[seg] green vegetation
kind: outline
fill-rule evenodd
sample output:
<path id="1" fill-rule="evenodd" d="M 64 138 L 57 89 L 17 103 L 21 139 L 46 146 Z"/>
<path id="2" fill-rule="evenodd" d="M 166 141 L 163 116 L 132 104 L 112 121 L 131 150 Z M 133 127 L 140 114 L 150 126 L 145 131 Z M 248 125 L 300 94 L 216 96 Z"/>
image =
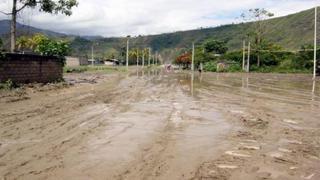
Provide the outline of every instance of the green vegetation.
<path id="1" fill-rule="evenodd" d="M 64 67 L 64 72 L 67 73 L 74 73 L 91 72 L 99 72 L 104 73 L 119 72 L 126 72 L 126 71 L 125 67 L 116 67 L 100 66 L 80 66 L 76 67 Z"/>
<path id="2" fill-rule="evenodd" d="M 242 42 L 255 25 L 249 22 L 250 23 L 245 23 L 225 25 L 213 28 L 201 28 L 197 30 L 183 31 L 172 33 L 167 33 L 158 35 L 142 36 L 132 37 L 130 40 L 130 47 L 137 48 L 151 47 L 154 51 L 158 51 L 160 52 L 171 50 L 173 55 L 174 54 L 182 49 L 190 48 L 193 41 L 201 44 L 211 39 L 219 41 L 225 42 L 229 50 L 234 51 L 242 48 Z M 263 29 L 263 41 L 278 45 L 282 47 L 286 50 L 298 50 L 302 46 L 306 44 L 312 44 L 313 40 L 314 10 L 312 9 L 287 16 L 265 20 L 261 22 Z M 91 43 L 98 43 L 99 45 L 95 48 L 95 52 L 98 56 L 102 56 L 108 49 L 113 48 L 120 52 L 126 45 L 126 38 L 101 38 L 91 41 L 85 39 L 80 37 L 75 37 L 71 44 L 73 51 L 72 53 L 76 55 L 82 54 L 83 55 L 90 55 L 91 51 Z M 173 59 L 177 56 L 168 56 L 168 59 Z M 252 36 L 252 43 L 254 43 L 254 39 Z"/>
<path id="3" fill-rule="evenodd" d="M 0 89 L 9 90 L 13 89 L 17 87 L 18 86 L 14 83 L 10 80 L 10 79 L 2 83 L 0 83 Z"/>
<path id="4" fill-rule="evenodd" d="M 300 51 L 284 51 L 282 47 L 269 43 L 263 43 L 265 50 L 261 51 L 253 51 L 250 55 L 250 71 L 267 73 L 271 72 L 284 73 L 311 73 L 313 66 L 313 46 L 311 45 L 302 46 Z M 242 71 L 243 52 L 239 50 L 240 51 L 232 51 L 226 52 L 222 54 L 215 54 L 215 51 L 210 52 L 206 51 L 208 44 L 204 43 L 203 45 L 198 47 L 195 52 L 195 68 L 199 67 L 200 63 L 203 63 L 203 68 L 205 71 L 218 72 L 241 72 Z M 191 60 L 191 50 L 189 49 L 188 51 L 183 53 L 176 58 L 175 63 L 181 65 L 186 68 L 190 66 Z M 219 43 L 223 48 L 225 44 L 220 42 Z M 320 54 L 320 48 L 317 53 L 319 58 Z M 247 61 L 247 53 L 244 60 Z M 260 60 L 260 66 L 258 66 L 258 60 Z M 216 47 L 213 43 L 211 47 Z"/>
<path id="5" fill-rule="evenodd" d="M 11 40 L 11 47 L 10 49 L 13 53 L 16 49 L 16 26 L 17 16 L 19 12 L 28 7 L 31 8 L 39 7 L 38 8 L 40 12 L 53 13 L 57 14 L 59 13 L 64 14 L 68 16 L 70 16 L 72 13 L 71 9 L 75 6 L 79 5 L 78 4 L 77 0 L 61 0 L 57 1 L 51 0 L 43 0 L 39 1 L 35 0 L 13 0 L 12 3 L 12 11 L 9 13 L 1 12 L 3 13 L 11 16 L 11 32 L 10 36 Z M 20 8 L 18 5 L 21 4 Z"/>
<path id="6" fill-rule="evenodd" d="M 17 41 L 17 45 L 19 49 L 23 51 L 27 50 L 32 51 L 41 55 L 50 56 L 56 56 L 60 58 L 64 64 L 65 60 L 65 56 L 69 54 L 71 50 L 68 42 L 60 40 L 51 39 L 44 35 L 40 34 L 33 35 L 35 36 L 29 38 L 25 36 L 21 36 Z"/>
<path id="7" fill-rule="evenodd" d="M 204 43 L 204 48 L 205 52 L 209 53 L 222 54 L 226 53 L 228 49 L 228 47 L 227 47 L 225 42 L 214 40 L 210 40 Z"/>

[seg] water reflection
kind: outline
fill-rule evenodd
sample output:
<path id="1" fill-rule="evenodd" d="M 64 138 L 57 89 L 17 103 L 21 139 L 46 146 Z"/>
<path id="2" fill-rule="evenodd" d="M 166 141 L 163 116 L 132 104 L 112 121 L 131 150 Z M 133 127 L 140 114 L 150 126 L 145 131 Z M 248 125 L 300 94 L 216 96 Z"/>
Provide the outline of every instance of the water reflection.
<path id="1" fill-rule="evenodd" d="M 192 72 L 191 75 L 191 82 L 190 80 L 191 84 L 190 86 L 191 86 L 190 90 L 191 88 L 191 96 L 195 95 L 194 94 L 194 72 Z"/>
<path id="2" fill-rule="evenodd" d="M 313 96 L 315 94 L 316 86 L 316 80 L 313 80 L 312 92 Z"/>

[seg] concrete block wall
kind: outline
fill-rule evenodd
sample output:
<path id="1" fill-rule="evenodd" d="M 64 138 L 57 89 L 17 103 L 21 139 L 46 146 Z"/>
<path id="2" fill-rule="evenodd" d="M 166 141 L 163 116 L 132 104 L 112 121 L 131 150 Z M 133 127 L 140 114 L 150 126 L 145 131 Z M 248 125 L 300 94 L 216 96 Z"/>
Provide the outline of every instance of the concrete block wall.
<path id="1" fill-rule="evenodd" d="M 34 82 L 45 83 L 51 82 L 59 80 L 63 78 L 63 63 L 57 57 L 49 56 L 45 56 L 25 54 L 6 53 L 4 58 L 0 60 L 0 82 L 4 82 L 10 79 L 14 82 L 19 83 L 30 83 Z"/>

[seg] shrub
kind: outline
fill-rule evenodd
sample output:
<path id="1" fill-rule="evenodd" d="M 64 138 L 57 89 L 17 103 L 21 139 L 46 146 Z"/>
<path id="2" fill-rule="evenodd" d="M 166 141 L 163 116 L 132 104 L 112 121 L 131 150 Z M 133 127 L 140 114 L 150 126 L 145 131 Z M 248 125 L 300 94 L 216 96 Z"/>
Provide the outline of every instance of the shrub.
<path id="1" fill-rule="evenodd" d="M 242 69 L 241 65 L 240 65 L 236 63 L 234 64 L 229 65 L 229 67 L 227 69 L 228 72 L 241 72 L 242 70 Z"/>
<path id="2" fill-rule="evenodd" d="M 15 83 L 13 83 L 10 79 L 5 82 L 3 83 L 0 83 L 0 89 L 10 90 L 16 87 L 17 87 Z"/>
<path id="3" fill-rule="evenodd" d="M 217 71 L 217 63 L 212 61 L 208 61 L 210 62 L 206 62 L 203 67 L 204 71 L 215 72 Z"/>

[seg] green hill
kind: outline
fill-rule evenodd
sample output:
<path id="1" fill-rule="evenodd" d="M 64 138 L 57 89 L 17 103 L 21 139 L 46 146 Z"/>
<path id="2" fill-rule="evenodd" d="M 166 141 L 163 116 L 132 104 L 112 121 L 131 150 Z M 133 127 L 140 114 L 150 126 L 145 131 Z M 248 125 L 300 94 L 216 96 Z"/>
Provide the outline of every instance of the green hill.
<path id="1" fill-rule="evenodd" d="M 213 39 L 226 41 L 230 50 L 241 49 L 243 38 L 249 28 L 251 27 L 252 23 L 243 23 L 241 24 L 235 24 L 225 25 L 217 27 L 178 32 L 136 37 L 131 38 L 130 43 L 130 48 L 136 48 L 151 47 L 153 50 L 165 53 L 169 56 L 177 50 L 185 48 L 190 48 L 192 40 L 199 44 L 208 39 Z M 266 30 L 265 39 L 266 39 L 287 49 L 293 50 L 298 49 L 303 45 L 313 43 L 314 13 L 314 9 L 304 11 L 291 15 L 270 19 L 266 21 L 267 26 Z M 70 35 L 68 37 L 71 41 L 74 56 L 75 55 L 91 55 L 91 45 L 94 44 L 95 53 L 100 56 L 108 54 L 107 52 L 112 49 L 113 53 L 115 49 L 120 52 L 122 48 L 126 46 L 126 38 L 93 38 L 79 37 Z"/>
<path id="2" fill-rule="evenodd" d="M 218 27 L 194 30 L 171 33 L 167 33 L 158 35 L 142 36 L 131 38 L 131 47 L 151 47 L 153 50 L 160 51 L 171 49 L 190 48 L 192 40 L 198 43 L 200 43 L 208 39 L 214 39 L 226 41 L 229 48 L 232 50 L 241 48 L 243 38 L 249 28 L 251 27 L 252 23 L 244 23 L 240 24 L 235 24 L 225 25 Z M 314 23 L 314 9 L 304 11 L 290 15 L 266 20 L 267 30 L 264 38 L 287 49 L 293 50 L 298 49 L 303 45 L 313 43 Z M 96 46 L 96 53 L 102 54 L 109 48 L 121 49 L 121 47 L 125 47 L 126 39 L 124 38 L 103 38 L 95 40 Z M 74 39 L 73 44 L 74 54 L 89 53 L 92 42 L 79 37 Z"/>

